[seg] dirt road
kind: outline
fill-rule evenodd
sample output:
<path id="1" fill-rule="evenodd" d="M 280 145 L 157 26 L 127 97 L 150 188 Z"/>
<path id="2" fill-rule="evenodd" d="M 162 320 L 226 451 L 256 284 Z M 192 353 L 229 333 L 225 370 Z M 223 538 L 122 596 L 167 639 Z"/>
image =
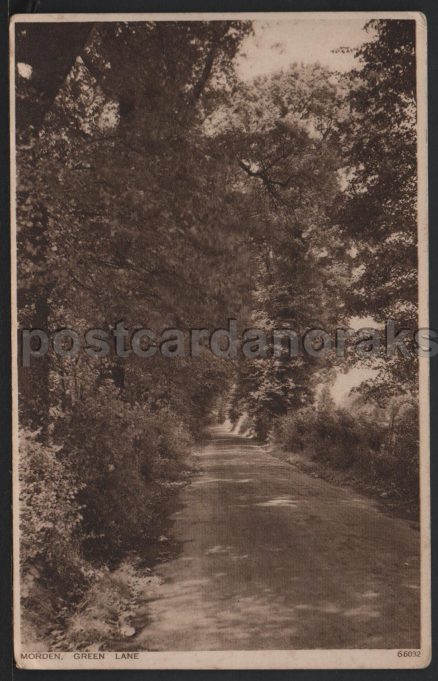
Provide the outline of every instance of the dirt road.
<path id="1" fill-rule="evenodd" d="M 278 460 L 246 438 L 228 433 L 223 427 L 213 429 L 211 442 L 201 452 L 199 473 L 181 493 L 181 505 L 173 517 L 172 537 L 182 547 L 177 557 L 159 566 L 158 571 L 164 581 L 155 599 L 148 604 L 150 622 L 136 637 L 136 650 L 185 650 L 343 648 L 419 648 L 419 533 L 409 522 L 385 515 L 368 499 L 297 471 L 289 465 Z"/>

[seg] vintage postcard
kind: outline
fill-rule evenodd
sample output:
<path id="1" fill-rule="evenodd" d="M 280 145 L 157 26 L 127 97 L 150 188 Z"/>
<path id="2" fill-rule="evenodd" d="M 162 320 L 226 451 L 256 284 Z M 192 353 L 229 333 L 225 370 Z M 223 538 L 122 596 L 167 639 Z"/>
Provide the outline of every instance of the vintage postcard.
<path id="1" fill-rule="evenodd" d="M 437 334 L 428 328 L 426 19 L 419 13 L 292 13 L 19 15 L 11 21 L 11 135 L 14 442 L 14 634 L 16 663 L 26 669 L 167 669 L 422 668 L 430 663 L 429 358 L 438 352 Z"/>

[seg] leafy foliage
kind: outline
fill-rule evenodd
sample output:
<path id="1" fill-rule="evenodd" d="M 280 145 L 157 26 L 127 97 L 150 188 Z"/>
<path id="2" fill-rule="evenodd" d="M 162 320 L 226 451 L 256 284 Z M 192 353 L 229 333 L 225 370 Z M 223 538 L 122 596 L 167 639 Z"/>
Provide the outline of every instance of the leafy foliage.
<path id="1" fill-rule="evenodd" d="M 355 52 L 361 67 L 343 76 L 318 65 L 291 65 L 287 70 L 242 83 L 234 68 L 241 44 L 252 31 L 249 21 L 147 22 L 17 26 L 17 59 L 28 65 L 30 77 L 17 76 L 17 169 L 18 309 L 22 326 L 46 329 L 112 327 L 121 319 L 127 327 L 148 326 L 158 330 L 226 327 L 229 318 L 238 318 L 241 327 L 260 326 L 267 330 L 293 328 L 299 335 L 312 328 L 336 328 L 355 316 L 371 315 L 377 324 L 389 317 L 401 325 L 416 326 L 416 135 L 414 24 L 409 21 L 379 20 L 369 25 L 374 37 Z M 49 619 L 66 604 L 56 599 L 66 583 L 76 601 L 96 575 L 105 591 L 115 584 L 103 569 L 116 564 L 139 541 L 152 536 L 156 512 L 174 483 L 185 479 L 193 441 L 200 439 L 215 407 L 236 422 L 243 413 L 261 440 L 273 435 L 283 448 L 298 449 L 342 469 L 357 467 L 414 497 L 418 476 L 418 438 L 415 399 L 417 363 L 397 356 L 370 365 L 380 370 L 378 379 L 360 387 L 367 408 L 353 417 L 333 404 L 328 389 L 316 398 L 321 377 L 346 368 L 340 359 L 303 355 L 290 359 L 286 346 L 272 358 L 228 360 L 216 359 L 203 344 L 198 358 L 139 358 L 131 354 L 94 359 L 83 353 L 72 360 L 51 355 L 19 371 L 20 396 L 21 558 L 30 600 L 43 586 L 53 597 Z M 58 58 L 41 59 L 43 40 Z M 71 624 L 80 641 L 81 618 Z M 98 629 L 99 611 L 90 614 Z M 403 393 L 402 406 L 393 395 Z"/>
<path id="2" fill-rule="evenodd" d="M 70 567 L 78 550 L 78 546 L 76 530 L 82 520 L 81 507 L 78 497 L 83 485 L 78 483 L 72 470 L 65 465 L 61 446 L 40 443 L 37 431 L 22 430 L 20 434 L 20 466 L 19 470 L 20 484 L 20 521 L 22 527 L 20 545 L 21 560 L 24 570 L 36 563 L 44 562 L 50 571 L 65 578 L 64 571 Z"/>
<path id="3" fill-rule="evenodd" d="M 104 562 L 113 561 L 120 553 L 120 549 L 134 548 L 139 541 L 146 541 L 153 516 L 166 493 L 165 482 L 179 479 L 186 468 L 192 440 L 176 416 L 167 410 L 152 412 L 146 405 L 134 404 L 120 400 L 114 387 L 106 385 L 101 387 L 97 396 L 74 407 L 67 423 L 59 426 L 64 438 L 67 455 L 75 469 L 81 472 L 83 486 L 81 495 L 83 522 L 83 547 L 88 555 L 97 557 Z"/>
<path id="4" fill-rule="evenodd" d="M 373 317 L 378 324 L 390 319 L 395 320 L 397 328 L 415 329 L 418 325 L 417 295 L 417 175 L 415 22 L 410 20 L 377 20 L 369 23 L 366 27 L 374 36 L 355 52 L 360 61 L 360 68 L 348 74 L 349 88 L 348 100 L 349 114 L 341 127 L 345 148 L 345 168 L 347 183 L 338 215 L 344 236 L 354 247 L 358 267 L 346 302 L 354 315 Z M 417 391 L 418 363 L 411 357 L 406 359 L 399 353 L 379 367 L 379 376 L 373 387 L 373 396 L 386 400 L 401 390 L 413 394 Z"/>
<path id="5" fill-rule="evenodd" d="M 279 418 L 275 421 L 272 434 L 274 443 L 286 451 L 301 453 L 305 456 L 336 469 L 353 472 L 362 479 L 375 485 L 396 496 L 401 496 L 415 506 L 418 499 L 419 471 L 418 466 L 417 413 L 415 404 L 405 404 L 402 409 L 394 403 L 389 414 L 370 412 L 356 408 L 354 415 L 345 409 L 321 403 L 318 409 L 308 407 Z"/>

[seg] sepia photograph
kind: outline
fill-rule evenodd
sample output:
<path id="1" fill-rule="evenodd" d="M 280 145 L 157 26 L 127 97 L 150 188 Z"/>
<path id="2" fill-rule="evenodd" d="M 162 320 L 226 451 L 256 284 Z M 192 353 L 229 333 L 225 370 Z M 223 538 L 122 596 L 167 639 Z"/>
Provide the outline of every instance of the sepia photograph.
<path id="1" fill-rule="evenodd" d="M 426 19 L 421 13 L 274 13 L 18 15 L 11 20 L 11 145 L 14 545 L 14 644 L 16 665 L 26 669 L 171 669 L 422 668 L 430 663 L 429 358 L 438 354 L 438 335 L 428 327 Z"/>

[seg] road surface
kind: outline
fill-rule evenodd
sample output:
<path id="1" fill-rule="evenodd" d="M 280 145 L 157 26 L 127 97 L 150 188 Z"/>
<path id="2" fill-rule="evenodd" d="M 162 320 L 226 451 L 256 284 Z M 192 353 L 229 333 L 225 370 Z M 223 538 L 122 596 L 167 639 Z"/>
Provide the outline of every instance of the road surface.
<path id="1" fill-rule="evenodd" d="M 212 429 L 212 439 L 200 454 L 200 471 L 181 493 L 179 510 L 172 517 L 171 538 L 181 547 L 178 555 L 156 569 L 164 582 L 148 605 L 148 622 L 132 642 L 136 650 L 224 650 L 338 648 L 419 648 L 419 534 L 409 521 L 386 516 L 371 500 L 298 471 L 277 459 L 245 437 L 231 434 L 223 427 Z"/>

